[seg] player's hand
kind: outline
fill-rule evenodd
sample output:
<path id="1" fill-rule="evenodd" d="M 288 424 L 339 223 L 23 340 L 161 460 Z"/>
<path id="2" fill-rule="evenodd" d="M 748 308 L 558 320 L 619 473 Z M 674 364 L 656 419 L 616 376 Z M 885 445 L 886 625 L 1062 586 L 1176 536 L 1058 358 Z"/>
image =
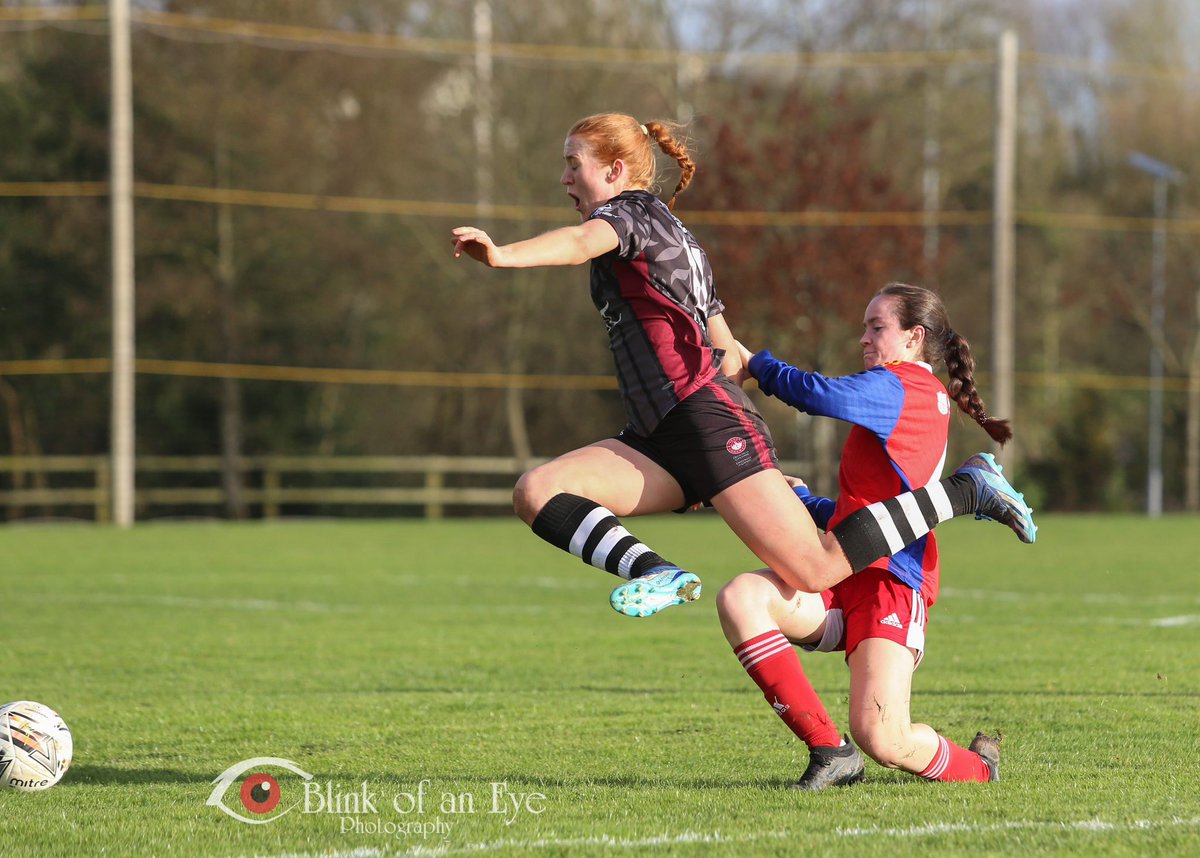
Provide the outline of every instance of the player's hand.
<path id="1" fill-rule="evenodd" d="M 453 229 L 451 240 L 454 246 L 454 257 L 458 259 L 464 252 L 473 259 L 491 267 L 500 267 L 501 261 L 499 250 L 486 232 L 475 227 L 465 226 Z"/>
<path id="2" fill-rule="evenodd" d="M 802 487 L 806 487 L 806 483 L 801 478 L 788 475 L 784 475 L 788 483 L 793 489 Z"/>
<path id="3" fill-rule="evenodd" d="M 747 379 L 751 378 L 745 361 L 740 358 L 740 344 L 735 339 L 732 346 L 725 345 L 726 354 L 721 366 L 721 371 L 732 381 L 740 387 L 744 386 Z M 736 367 L 735 371 L 730 371 L 730 367 Z"/>
<path id="4" fill-rule="evenodd" d="M 734 340 L 739 353 L 742 364 L 746 369 L 747 373 L 749 372 L 748 368 L 749 364 L 755 353 L 748 349 L 741 341 Z"/>

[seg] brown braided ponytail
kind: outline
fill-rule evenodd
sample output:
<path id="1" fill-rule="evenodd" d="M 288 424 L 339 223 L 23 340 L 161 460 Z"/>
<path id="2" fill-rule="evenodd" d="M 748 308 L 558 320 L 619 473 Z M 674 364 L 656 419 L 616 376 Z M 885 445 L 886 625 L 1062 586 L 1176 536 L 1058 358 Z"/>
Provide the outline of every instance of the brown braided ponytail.
<path id="1" fill-rule="evenodd" d="M 656 142 L 661 150 L 679 164 L 681 175 L 667 206 L 673 208 L 676 196 L 690 183 L 696 167 L 689 154 L 686 144 L 676 136 L 683 126 L 667 121 L 651 121 L 642 126 L 635 118 L 626 114 L 608 113 L 589 116 L 576 122 L 567 134 L 585 140 L 595 157 L 603 164 L 610 164 L 619 159 L 624 162 L 630 188 L 646 190 L 656 194 L 659 190 L 656 163 L 651 141 Z"/>
<path id="2" fill-rule="evenodd" d="M 925 329 L 923 356 L 929 364 L 944 363 L 949 376 L 948 393 L 961 410 L 977 422 L 993 440 L 1002 445 L 1011 439 L 1013 434 L 1008 420 L 995 418 L 987 414 L 973 378 L 975 362 L 967 340 L 951 328 L 944 305 L 937 294 L 923 288 L 895 282 L 887 285 L 876 294 L 893 298 L 894 311 L 901 329 L 909 330 L 919 325 Z"/>

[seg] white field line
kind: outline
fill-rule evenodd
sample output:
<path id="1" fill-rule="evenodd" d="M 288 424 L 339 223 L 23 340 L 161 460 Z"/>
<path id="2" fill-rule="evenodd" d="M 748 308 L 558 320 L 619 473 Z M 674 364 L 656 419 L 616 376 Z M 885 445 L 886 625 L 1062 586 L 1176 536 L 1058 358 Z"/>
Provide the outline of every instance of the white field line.
<path id="1" fill-rule="evenodd" d="M 1054 622 L 1061 625 L 1173 628 L 1200 624 L 1200 615 L 1188 615 L 1154 618 L 1113 617 L 1090 614 L 1082 617 L 1059 617 Z M 950 613 L 934 615 L 934 620 L 938 625 L 949 624 L 999 624 L 1005 622 L 992 615 L 977 615 Z M 1008 621 L 1009 624 L 1019 623 L 1019 619 Z"/>
<path id="2" fill-rule="evenodd" d="M 939 587 L 939 601 L 944 598 L 976 599 L 997 602 L 1020 602 L 1035 599 L 1032 594 L 1023 592 L 1001 591 L 947 587 Z"/>
<path id="3" fill-rule="evenodd" d="M 563 849 L 586 847 L 600 847 L 617 850 L 688 844 L 744 843 L 758 840 L 783 839 L 792 836 L 787 832 L 765 832 L 734 836 L 727 836 L 717 832 L 707 833 L 686 831 L 680 834 L 666 834 L 643 838 L 629 838 L 610 835 L 599 835 L 577 838 L 543 838 L 524 840 L 503 838 L 497 840 L 457 845 L 444 843 L 434 847 L 416 846 L 397 854 L 410 858 L 436 858 L 447 855 L 473 854 L 512 850 Z"/>
<path id="4" fill-rule="evenodd" d="M 1069 624 L 1097 625 L 1146 626 L 1157 628 L 1174 628 L 1200 624 L 1200 614 L 1184 614 L 1153 618 L 1119 617 L 1109 617 L 1090 614 L 1085 616 L 1060 618 L 1057 622 Z M 1083 603 L 1093 605 L 1115 604 L 1130 607 L 1152 608 L 1165 606 L 1177 608 L 1200 604 L 1200 596 L 1181 596 L 1133 597 L 1116 594 L 1082 594 L 1079 598 Z M 1026 601 L 1043 603 L 1054 600 L 1055 596 L 1007 591 L 993 591 L 977 589 L 942 588 L 939 596 L 957 599 L 1015 603 Z M 966 623 L 982 622 L 983 618 L 950 612 L 936 617 L 937 622 Z M 1074 601 L 1073 597 L 1064 594 L 1063 600 Z"/>
<path id="5" fill-rule="evenodd" d="M 687 844 L 738 843 L 771 839 L 783 839 L 792 835 L 788 832 L 766 832 L 732 836 L 727 836 L 717 832 L 708 833 L 687 831 L 679 834 L 666 834 L 643 838 L 630 838 L 611 835 L 599 835 L 577 838 L 501 839 L 457 845 L 443 842 L 435 846 L 416 845 L 402 850 L 391 850 L 374 847 L 363 847 L 341 851 L 282 853 L 270 856 L 255 856 L 255 858 L 401 858 L 436 858 L 436 856 L 485 853 L 506 850 L 561 849 L 598 846 L 616 850 Z"/>
<path id="6" fill-rule="evenodd" d="M 602 582 L 598 577 L 586 574 L 588 570 L 583 570 L 585 574 L 581 575 L 545 576 L 525 578 L 523 583 L 545 589 L 558 590 L 577 590 L 600 589 L 599 585 L 612 583 L 611 579 Z"/>
<path id="7" fill-rule="evenodd" d="M 307 601 L 284 601 L 260 599 L 239 599 L 221 598 L 93 592 L 94 593 L 16 594 L 6 600 L 10 602 L 27 602 L 51 604 L 69 603 L 99 605 L 136 605 L 173 608 L 208 609 L 265 612 L 273 611 L 311 613 L 359 613 L 378 610 L 375 606 Z"/>
<path id="8" fill-rule="evenodd" d="M 401 858 L 435 858 L 439 856 L 484 853 L 513 850 L 564 849 L 583 847 L 603 847 L 613 850 L 643 849 L 647 847 L 694 844 L 742 843 L 803 837 L 803 833 L 780 831 L 735 835 L 687 831 L 679 834 L 665 834 L 644 838 L 629 838 L 610 835 L 597 835 L 579 838 L 502 839 L 462 844 L 441 843 L 435 846 L 416 845 L 404 850 L 363 847 L 345 850 L 314 852 L 290 852 L 254 858 Z M 1017 821 L 980 825 L 967 822 L 939 823 L 903 828 L 861 828 L 835 829 L 833 833 L 840 837 L 938 837 L 944 835 L 1002 833 L 1016 831 L 1078 831 L 1087 833 L 1104 834 L 1184 827 L 1194 828 L 1200 826 L 1200 818 L 1171 817 L 1166 819 L 1149 819 L 1115 822 L 1093 819 L 1070 821 Z"/>
<path id="9" fill-rule="evenodd" d="M 388 609 L 378 605 L 308 601 L 293 601 L 120 593 L 108 592 L 43 594 L 45 593 L 11 593 L 7 601 L 41 604 L 127 605 L 185 609 L 327 614 L 377 613 Z M 1176 628 L 1200 624 L 1200 614 L 1186 614 L 1152 618 L 1108 617 L 1091 614 L 1086 616 L 1059 619 L 1060 623 L 1090 625 L 1146 626 L 1157 628 Z M 1036 597 L 1031 595 L 1009 592 L 944 588 L 941 595 L 958 598 L 1015 602 Z M 547 589 L 573 590 L 587 588 L 587 582 L 580 579 L 531 578 L 527 583 Z M 995 622 L 995 616 L 986 618 L 952 612 L 938 612 L 936 623 L 964 623 Z M 551 608 L 535 604 L 503 607 L 505 613 L 547 613 Z M 1119 600 L 1123 603 L 1146 605 L 1171 604 L 1176 607 L 1191 600 Z M 489 613 L 498 609 L 494 604 L 467 604 L 459 607 L 460 611 Z M 1093 601 L 1119 601 L 1115 598 Z M 557 613 L 563 610 L 561 606 L 554 609 Z"/>
<path id="10" fill-rule="evenodd" d="M 1051 821 L 1017 821 L 987 825 L 979 825 L 965 822 L 953 823 L 939 823 L 903 828 L 866 828 L 836 829 L 838 836 L 857 837 L 867 836 L 906 837 L 927 837 L 945 834 L 969 833 L 974 834 L 1029 830 L 1078 831 L 1101 833 L 1149 830 L 1161 828 L 1200 826 L 1200 818 L 1172 817 L 1160 820 L 1136 820 L 1124 822 L 1108 822 L 1098 819 L 1055 822 Z"/>
<path id="11" fill-rule="evenodd" d="M 1150 621 L 1151 625 L 1157 627 L 1174 627 L 1186 625 L 1192 625 L 1200 623 L 1200 615 L 1181 615 L 1183 616 L 1165 617 Z"/>
<path id="12" fill-rule="evenodd" d="M 166 594 L 157 595 L 102 592 L 86 593 L 58 593 L 51 595 L 40 593 L 17 593 L 5 598 L 7 603 L 48 604 L 68 603 L 90 605 L 139 606 L 203 610 L 329 614 L 391 613 L 395 609 L 376 604 L 365 604 L 257 599 L 242 599 L 182 596 Z M 491 613 L 499 611 L 509 614 L 540 614 L 554 611 L 559 614 L 565 609 L 561 607 L 550 608 L 544 605 L 515 605 L 499 607 L 492 604 L 468 604 L 458 605 L 455 610 L 461 613 Z"/>
<path id="13" fill-rule="evenodd" d="M 1200 595 L 1192 594 L 1185 594 L 1154 596 L 1147 597 L 1118 594 L 1085 593 L 1076 595 L 1070 594 L 1052 594 L 1036 592 L 1000 591 L 966 588 L 942 587 L 940 591 L 940 598 L 965 599 L 999 602 L 1034 602 L 1043 603 L 1050 601 L 1082 602 L 1088 604 L 1113 604 L 1149 607 L 1193 605 L 1200 605 Z"/>

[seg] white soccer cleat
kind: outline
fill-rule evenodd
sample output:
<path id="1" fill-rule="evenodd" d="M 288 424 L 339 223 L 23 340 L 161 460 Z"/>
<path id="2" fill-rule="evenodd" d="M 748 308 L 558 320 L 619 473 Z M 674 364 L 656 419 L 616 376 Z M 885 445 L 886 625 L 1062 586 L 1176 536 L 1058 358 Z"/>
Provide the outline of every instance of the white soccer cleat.
<path id="1" fill-rule="evenodd" d="M 698 575 L 671 566 L 657 568 L 616 588 L 610 596 L 610 604 L 617 612 L 630 617 L 648 617 L 670 607 L 699 599 L 702 586 Z"/>

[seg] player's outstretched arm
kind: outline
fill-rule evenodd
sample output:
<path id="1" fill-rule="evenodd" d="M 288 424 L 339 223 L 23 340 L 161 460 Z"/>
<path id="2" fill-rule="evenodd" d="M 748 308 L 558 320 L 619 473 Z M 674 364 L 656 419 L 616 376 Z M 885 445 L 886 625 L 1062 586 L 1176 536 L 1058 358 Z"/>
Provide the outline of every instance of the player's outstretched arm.
<path id="1" fill-rule="evenodd" d="M 578 225 L 554 230 L 525 240 L 498 246 L 485 231 L 473 226 L 464 226 L 453 229 L 451 238 L 456 258 L 464 254 L 490 267 L 501 268 L 517 268 L 578 265 L 616 249 L 618 245 L 617 233 L 609 223 L 600 219 L 592 219 Z"/>

